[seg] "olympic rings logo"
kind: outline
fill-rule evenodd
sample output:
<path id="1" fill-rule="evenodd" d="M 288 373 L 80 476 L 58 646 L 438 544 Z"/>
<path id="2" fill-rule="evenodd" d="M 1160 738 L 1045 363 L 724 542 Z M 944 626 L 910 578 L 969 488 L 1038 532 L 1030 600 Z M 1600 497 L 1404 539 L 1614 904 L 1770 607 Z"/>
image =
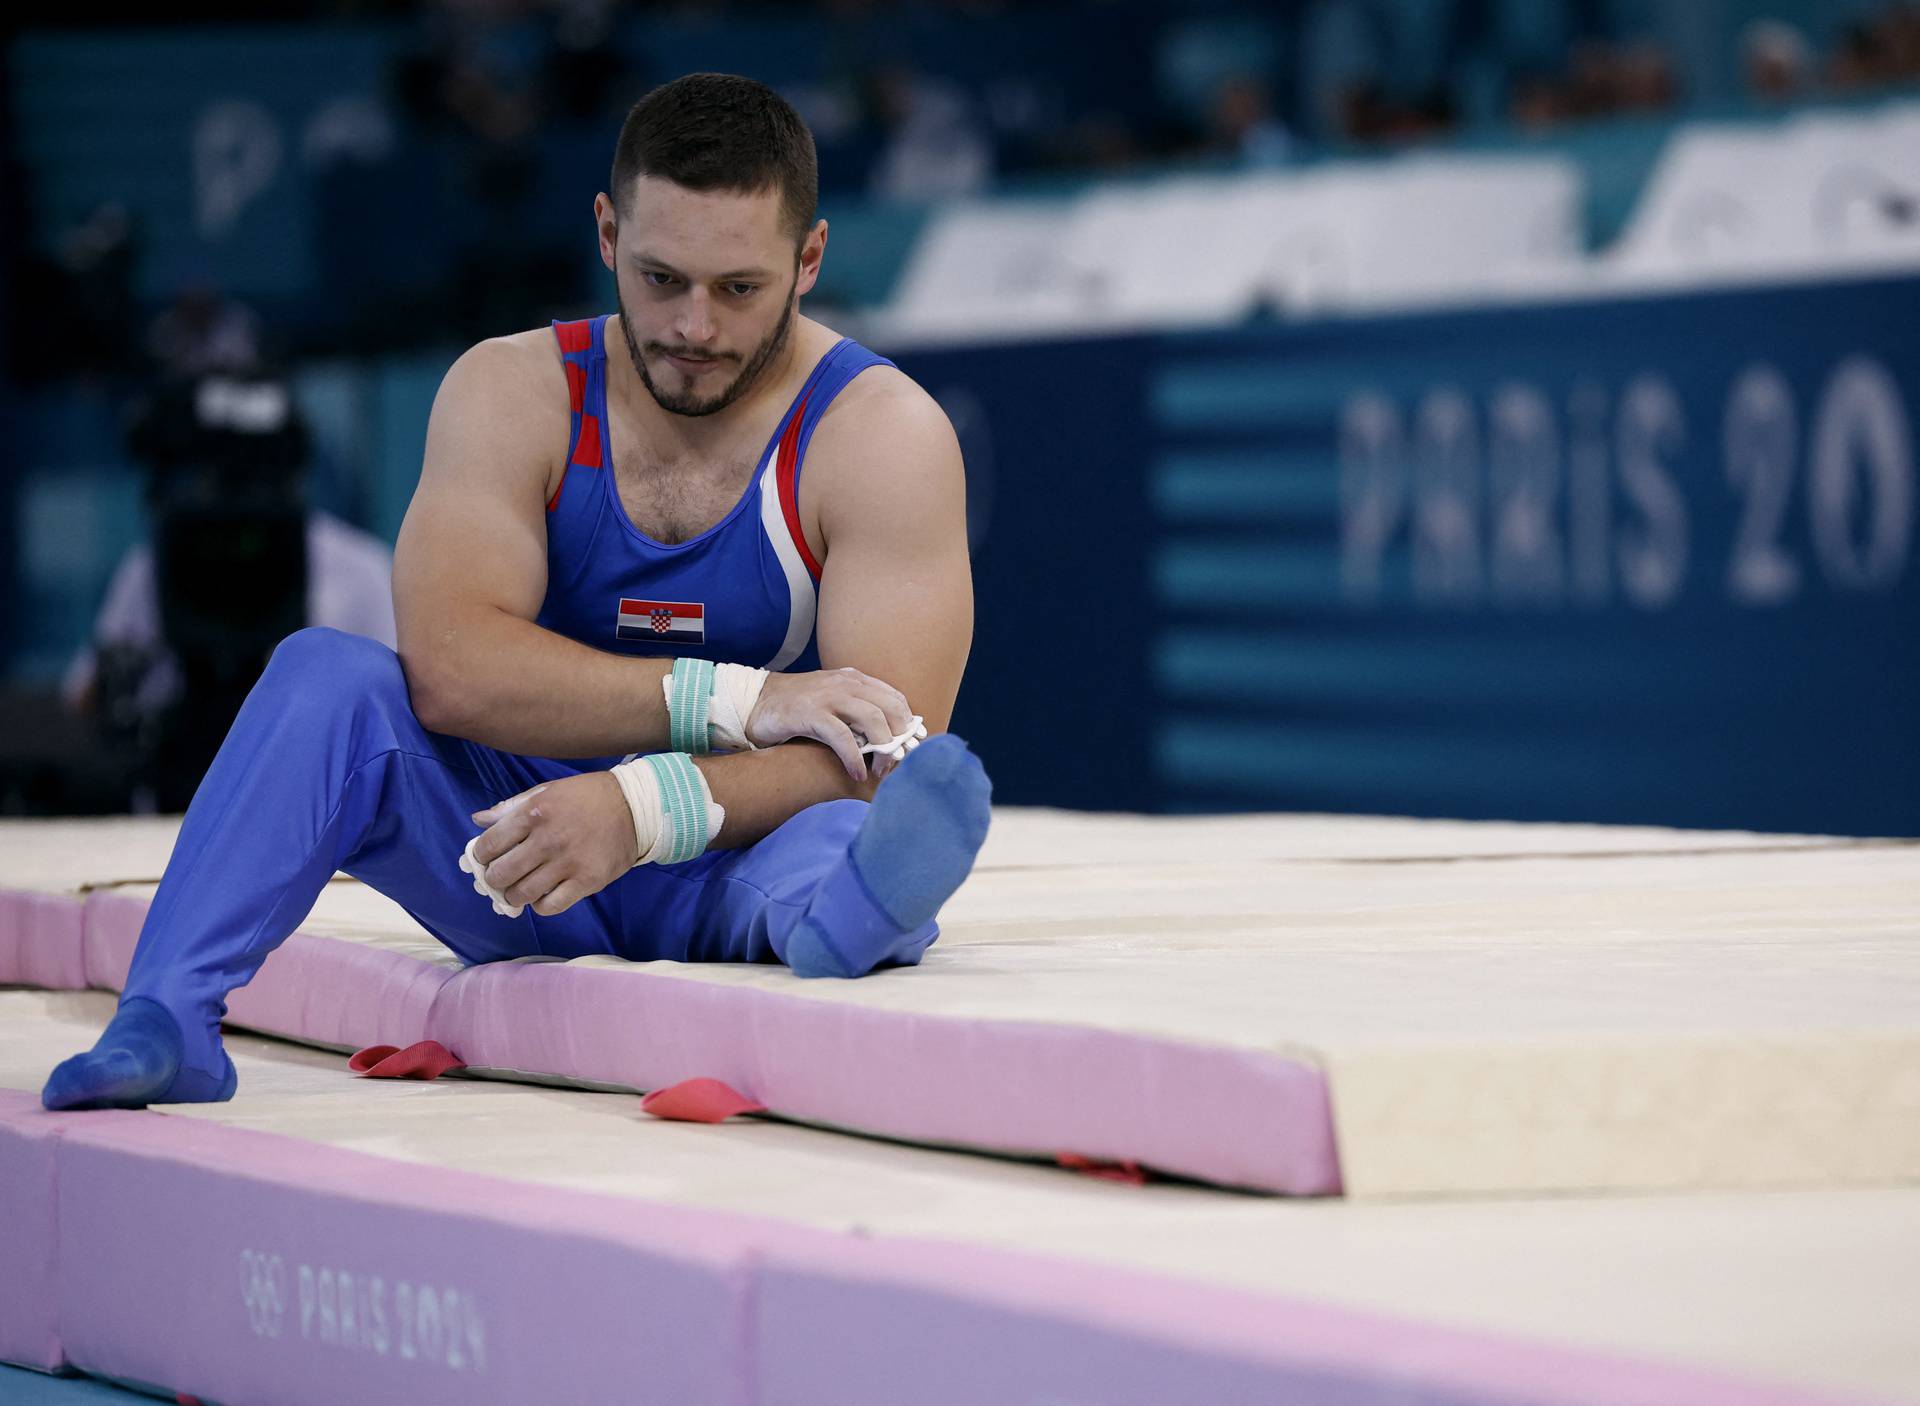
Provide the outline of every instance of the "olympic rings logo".
<path id="1" fill-rule="evenodd" d="M 286 1267 L 281 1255 L 246 1249 L 241 1252 L 241 1295 L 251 1332 L 260 1337 L 275 1338 L 280 1335 L 288 1302 Z"/>

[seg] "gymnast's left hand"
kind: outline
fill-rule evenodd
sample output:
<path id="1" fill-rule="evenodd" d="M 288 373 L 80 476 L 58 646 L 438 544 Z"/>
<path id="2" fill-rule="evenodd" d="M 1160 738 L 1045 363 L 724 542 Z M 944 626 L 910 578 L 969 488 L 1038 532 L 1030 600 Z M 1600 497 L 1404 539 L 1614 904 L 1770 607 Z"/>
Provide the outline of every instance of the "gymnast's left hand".
<path id="1" fill-rule="evenodd" d="M 544 917 L 557 914 L 608 885 L 638 862 L 637 841 L 631 812 L 615 777 L 605 771 L 584 773 L 539 785 L 471 816 L 475 823 L 488 827 L 475 845 L 474 855 L 485 867 L 485 878 L 512 903 L 529 906 Z"/>

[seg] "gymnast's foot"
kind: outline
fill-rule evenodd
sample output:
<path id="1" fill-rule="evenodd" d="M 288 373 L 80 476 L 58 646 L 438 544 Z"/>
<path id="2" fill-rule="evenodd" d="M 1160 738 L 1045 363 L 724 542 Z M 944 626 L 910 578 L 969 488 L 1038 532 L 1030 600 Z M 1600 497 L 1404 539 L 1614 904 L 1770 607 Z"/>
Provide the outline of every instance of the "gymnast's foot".
<path id="1" fill-rule="evenodd" d="M 215 1083 L 198 1075 L 180 1080 L 183 1045 L 181 1030 L 170 1013 L 156 1002 L 138 997 L 125 1000 L 91 1051 L 67 1059 L 54 1070 L 41 1094 L 44 1107 L 51 1110 L 143 1107 L 154 1102 L 221 1101 L 231 1097 L 238 1080 L 229 1060 L 224 1079 Z"/>
<path id="2" fill-rule="evenodd" d="M 858 977 L 898 954 L 897 949 L 928 923 L 967 876 L 989 828 L 991 785 L 980 763 L 959 737 L 942 733 L 909 753 L 880 787 L 850 847 L 842 872 L 831 875 L 787 943 L 786 962 L 798 976 Z"/>

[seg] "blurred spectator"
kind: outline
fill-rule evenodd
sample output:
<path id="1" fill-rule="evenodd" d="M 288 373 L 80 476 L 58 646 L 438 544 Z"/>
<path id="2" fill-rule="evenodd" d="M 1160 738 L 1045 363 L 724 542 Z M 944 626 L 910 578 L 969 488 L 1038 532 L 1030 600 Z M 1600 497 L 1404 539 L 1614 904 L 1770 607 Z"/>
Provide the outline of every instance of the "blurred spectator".
<path id="1" fill-rule="evenodd" d="M 1556 126 L 1570 118 L 1572 114 L 1568 96 L 1561 85 L 1550 75 L 1533 72 L 1519 74 L 1512 80 L 1507 113 L 1508 120 L 1526 131 L 1537 132 Z"/>
<path id="2" fill-rule="evenodd" d="M 1114 173 L 1121 172 L 1139 163 L 1145 155 L 1139 139 L 1124 117 L 1114 112 L 1098 111 L 1082 115 L 1068 128 L 1065 150 L 1069 157 L 1061 165 L 1077 165 L 1088 170 Z"/>
<path id="3" fill-rule="evenodd" d="M 552 117 L 582 125 L 593 125 L 611 116 L 626 66 L 616 47 L 616 6 L 609 0 L 557 0 L 553 6 L 547 58 L 543 78 Z"/>
<path id="4" fill-rule="evenodd" d="M 1920 3 L 1896 3 L 1882 12 L 1875 25 L 1875 41 L 1884 51 L 1887 72 L 1892 81 L 1905 82 L 1920 78 Z"/>
<path id="5" fill-rule="evenodd" d="M 137 251 L 132 224 L 124 207 L 117 201 L 104 202 L 70 231 L 60 245 L 59 258 L 68 279 L 69 312 L 92 334 L 120 341 L 128 324 L 127 314 L 134 305 L 132 288 Z"/>
<path id="6" fill-rule="evenodd" d="M 1741 58 L 1745 85 L 1748 95 L 1764 102 L 1784 102 L 1804 96 L 1813 81 L 1813 53 L 1806 37 L 1792 25 L 1776 20 L 1761 20 L 1749 24 L 1741 35 Z"/>
<path id="7" fill-rule="evenodd" d="M 1838 48 L 1829 60 L 1828 72 L 1831 85 L 1840 91 L 1876 86 L 1888 80 L 1889 74 L 1882 50 L 1876 43 L 1873 28 L 1865 22 L 1856 22 L 1847 26 L 1842 35 Z"/>
<path id="8" fill-rule="evenodd" d="M 419 39 L 393 70 L 398 104 L 427 136 L 439 139 L 452 164 L 449 176 L 475 214 L 447 255 L 448 274 L 439 290 L 446 306 L 432 309 L 428 320 L 453 336 L 475 340 L 539 322 L 576 295 L 576 249 L 560 242 L 534 205 L 540 194 L 541 157 L 538 140 L 552 122 L 591 121 L 605 117 L 623 71 L 614 42 L 615 10 L 604 0 L 569 0 L 543 10 L 523 0 L 436 0 L 422 9 Z"/>
<path id="9" fill-rule="evenodd" d="M 343 95 L 318 112 L 304 130 L 300 154 L 309 167 L 319 171 L 338 163 L 376 164 L 392 157 L 397 135 L 383 104 L 359 95 Z"/>
<path id="10" fill-rule="evenodd" d="M 449 132 L 489 145 L 511 146 L 531 133 L 540 114 L 539 76 L 514 40 L 528 9 L 522 0 L 436 0 L 421 7 L 418 39 L 396 68 L 396 87 L 403 107 L 422 129 Z"/>
<path id="11" fill-rule="evenodd" d="M 885 135 L 869 182 L 873 194 L 892 199 L 928 199 L 970 194 L 983 188 L 993 176 L 995 163 L 992 143 L 965 92 L 956 85 L 920 74 L 902 64 L 890 64 L 877 69 L 870 78 L 871 109 Z"/>
<path id="12" fill-rule="evenodd" d="M 1920 5 L 1898 2 L 1847 26 L 1827 68 L 1830 82 L 1835 89 L 1845 91 L 1885 86 L 1898 83 L 1920 81 Z"/>
<path id="13" fill-rule="evenodd" d="M 1574 45 L 1565 72 L 1528 71 L 1514 76 L 1509 82 L 1507 115 L 1517 126 L 1536 131 L 1573 120 L 1589 120 L 1628 115 L 1651 115 L 1671 110 L 1679 101 L 1679 84 L 1675 65 L 1666 48 L 1651 38 L 1623 42 L 1587 37 Z"/>
<path id="14" fill-rule="evenodd" d="M 152 540 L 129 550 L 114 574 L 89 642 L 70 664 L 61 690 L 70 708 L 95 715 L 109 739 L 133 741 L 141 784 L 153 808 L 183 810 L 236 711 L 280 638 L 305 624 L 329 625 L 394 644 L 390 553 L 378 540 L 306 504 L 307 432 L 285 379 L 261 368 L 200 374 L 169 382 L 138 408 L 129 433 L 130 450 L 147 468 Z"/>
<path id="15" fill-rule="evenodd" d="M 140 350 L 136 333 L 141 315 L 133 286 L 140 255 L 136 229 L 124 205 L 106 200 L 61 234 L 50 257 L 24 252 L 18 291 L 19 324 L 9 328 L 13 363 L 24 380 L 54 376 L 112 377 L 138 371 Z"/>
<path id="16" fill-rule="evenodd" d="M 1443 86 L 1434 88 L 1409 100 L 1393 95 L 1379 83 L 1371 80 L 1354 84 L 1344 92 L 1341 113 L 1341 134 L 1348 140 L 1365 145 L 1410 143 L 1443 135 L 1456 125 L 1456 113 L 1452 96 Z"/>
<path id="17" fill-rule="evenodd" d="M 249 308 L 223 294 L 209 276 L 200 275 L 151 322 L 144 347 L 162 380 L 184 380 L 207 372 L 248 367 L 258 362 L 264 351 L 259 320 Z"/>
<path id="18" fill-rule="evenodd" d="M 1678 104 L 1680 93 L 1675 64 L 1664 46 L 1649 38 L 1615 46 L 1611 55 L 1608 114 L 1651 115 L 1668 112 Z"/>
<path id="19" fill-rule="evenodd" d="M 1250 75 L 1236 75 L 1223 80 L 1214 91 L 1210 115 L 1209 150 L 1234 157 L 1240 164 L 1250 167 L 1276 167 L 1292 160 L 1294 143 L 1289 129 L 1274 116 L 1271 87 L 1265 81 Z"/>

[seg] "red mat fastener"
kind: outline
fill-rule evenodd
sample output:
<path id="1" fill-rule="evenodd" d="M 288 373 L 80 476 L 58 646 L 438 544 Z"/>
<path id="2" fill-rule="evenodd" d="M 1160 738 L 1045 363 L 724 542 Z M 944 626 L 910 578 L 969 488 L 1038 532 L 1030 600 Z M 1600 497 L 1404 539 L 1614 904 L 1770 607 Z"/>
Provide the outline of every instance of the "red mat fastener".
<path id="1" fill-rule="evenodd" d="M 1056 1153 L 1056 1162 L 1061 1168 L 1097 1179 L 1113 1181 L 1133 1185 L 1146 1185 L 1149 1175 L 1139 1164 L 1131 1161 L 1101 1161 L 1070 1153 Z"/>
<path id="2" fill-rule="evenodd" d="M 736 1115 L 767 1112 L 765 1106 L 748 1098 L 721 1081 L 702 1077 L 684 1081 L 644 1096 L 641 1105 L 642 1111 L 666 1120 L 718 1123 Z"/>
<path id="3" fill-rule="evenodd" d="M 357 1074 L 370 1078 L 402 1078 L 430 1080 L 466 1065 L 437 1041 L 425 1040 L 402 1049 L 391 1045 L 378 1045 L 362 1049 L 350 1058 L 349 1067 Z"/>

